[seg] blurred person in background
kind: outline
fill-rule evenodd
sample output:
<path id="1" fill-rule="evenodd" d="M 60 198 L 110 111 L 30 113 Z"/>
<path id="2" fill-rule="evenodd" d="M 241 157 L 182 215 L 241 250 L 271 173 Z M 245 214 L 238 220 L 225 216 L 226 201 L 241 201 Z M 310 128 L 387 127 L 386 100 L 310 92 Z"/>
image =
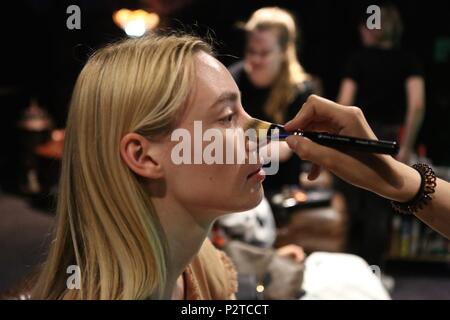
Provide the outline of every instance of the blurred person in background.
<path id="1" fill-rule="evenodd" d="M 381 6 L 381 29 L 368 29 L 365 23 L 358 25 L 363 48 L 352 55 L 346 67 L 337 102 L 344 105 L 357 105 L 361 107 L 368 121 L 378 138 L 392 140 L 399 138 L 401 148 L 397 159 L 407 164 L 413 150 L 423 120 L 425 109 L 425 84 L 422 66 L 413 54 L 399 48 L 403 27 L 401 17 L 396 7 L 389 5 Z"/>
<path id="2" fill-rule="evenodd" d="M 294 117 L 309 95 L 315 92 L 315 86 L 312 77 L 305 72 L 297 57 L 296 44 L 298 33 L 294 18 L 288 11 L 275 7 L 265 7 L 254 12 L 250 18 L 243 26 L 246 33 L 245 53 L 244 59 L 228 67 L 240 90 L 243 107 L 252 116 L 263 120 L 278 123 L 283 123 L 289 119 Z M 298 185 L 301 160 L 294 157 L 284 141 L 280 145 L 280 168 L 278 174 L 267 177 L 264 185 L 266 190 L 275 192 L 280 190 L 283 185 L 292 184 Z"/>

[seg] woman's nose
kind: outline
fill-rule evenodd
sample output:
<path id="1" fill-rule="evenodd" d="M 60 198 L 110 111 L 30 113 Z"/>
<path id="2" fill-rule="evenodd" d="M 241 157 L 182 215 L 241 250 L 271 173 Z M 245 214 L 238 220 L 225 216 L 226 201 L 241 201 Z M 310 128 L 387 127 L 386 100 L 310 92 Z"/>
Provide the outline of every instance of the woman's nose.
<path id="1" fill-rule="evenodd" d="M 251 65 L 257 65 L 261 63 L 261 56 L 260 54 L 252 53 L 253 54 L 248 54 L 247 59 L 247 60 L 250 64 Z"/>
<path id="2" fill-rule="evenodd" d="M 246 145 L 247 151 L 257 150 L 269 144 L 269 141 L 267 137 L 267 131 L 257 125 L 260 121 L 252 117 L 244 111 L 242 115 L 242 127 L 244 131 L 244 134 L 246 138 Z"/>

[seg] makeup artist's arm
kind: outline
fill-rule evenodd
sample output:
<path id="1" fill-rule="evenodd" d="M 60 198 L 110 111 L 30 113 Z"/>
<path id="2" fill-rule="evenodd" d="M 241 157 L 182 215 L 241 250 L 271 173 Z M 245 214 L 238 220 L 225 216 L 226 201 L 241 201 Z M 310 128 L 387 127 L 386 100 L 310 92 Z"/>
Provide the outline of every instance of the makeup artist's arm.
<path id="1" fill-rule="evenodd" d="M 324 167 L 342 179 L 352 184 L 378 194 L 386 198 L 401 202 L 406 202 L 413 198 L 418 191 L 420 184 L 420 174 L 414 169 L 400 162 L 389 156 L 374 154 L 354 154 L 340 152 L 334 149 L 319 145 L 306 138 L 298 136 L 292 136 L 286 139 L 290 147 L 303 159 L 310 161 L 315 164 L 309 176 L 310 180 L 318 177 L 320 167 Z M 339 134 L 371 139 L 377 139 L 366 120 L 361 110 L 355 107 L 346 107 L 317 96 L 311 96 L 294 119 L 287 123 L 284 127 L 289 131 L 297 129 L 323 131 Z M 438 178 L 432 201 L 416 214 L 423 222 L 450 239 L 450 184 Z"/>

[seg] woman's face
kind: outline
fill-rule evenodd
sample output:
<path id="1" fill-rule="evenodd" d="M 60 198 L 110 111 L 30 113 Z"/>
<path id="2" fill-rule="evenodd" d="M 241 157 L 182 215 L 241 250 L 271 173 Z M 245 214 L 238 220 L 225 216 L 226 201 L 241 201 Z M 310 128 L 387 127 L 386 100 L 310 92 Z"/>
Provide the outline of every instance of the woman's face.
<path id="1" fill-rule="evenodd" d="M 201 164 L 175 163 L 174 158 L 178 157 L 182 139 L 169 138 L 165 143 L 164 176 L 167 194 L 185 208 L 203 218 L 210 220 L 226 213 L 248 210 L 258 205 L 263 196 L 261 164 L 248 164 L 248 160 L 243 164 L 221 164 L 217 163 L 209 164 L 205 163 L 208 155 L 216 155 L 216 152 L 208 152 L 207 146 L 213 143 L 200 136 L 209 131 L 222 136 L 225 143 L 216 145 L 218 150 L 223 150 L 223 162 L 226 163 L 225 154 L 231 149 L 238 152 L 234 134 L 244 127 L 250 118 L 241 105 L 239 89 L 227 69 L 217 60 L 203 51 L 195 55 L 195 81 L 192 85 L 193 89 L 185 112 L 176 130 L 181 133 L 189 133 L 191 140 L 189 151 L 191 155 L 191 162 L 195 162 L 195 155 L 199 156 Z M 250 150 L 248 145 L 242 149 L 246 158 L 252 153 L 256 153 L 256 150 Z M 202 149 L 194 149 L 199 140 Z"/>
<path id="2" fill-rule="evenodd" d="M 360 33 L 361 40 L 364 46 L 368 47 L 372 47 L 378 45 L 381 41 L 383 34 L 381 30 L 377 29 L 369 29 L 364 25 L 360 25 L 359 29 Z"/>
<path id="3" fill-rule="evenodd" d="M 246 69 L 251 79 L 255 85 L 266 86 L 271 84 L 279 72 L 285 54 L 279 44 L 278 37 L 278 31 L 273 29 L 269 29 L 267 30 L 257 30 L 253 31 L 248 34 L 245 56 Z"/>

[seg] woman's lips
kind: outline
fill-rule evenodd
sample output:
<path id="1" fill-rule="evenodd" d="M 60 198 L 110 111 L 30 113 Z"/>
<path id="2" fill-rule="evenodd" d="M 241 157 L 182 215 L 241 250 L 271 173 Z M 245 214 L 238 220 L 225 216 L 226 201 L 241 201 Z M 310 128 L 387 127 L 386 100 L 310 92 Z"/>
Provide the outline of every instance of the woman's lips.
<path id="1" fill-rule="evenodd" d="M 254 179 L 260 182 L 262 182 L 265 178 L 265 173 L 262 167 L 259 167 L 259 168 L 251 173 L 247 176 L 247 179 Z"/>

